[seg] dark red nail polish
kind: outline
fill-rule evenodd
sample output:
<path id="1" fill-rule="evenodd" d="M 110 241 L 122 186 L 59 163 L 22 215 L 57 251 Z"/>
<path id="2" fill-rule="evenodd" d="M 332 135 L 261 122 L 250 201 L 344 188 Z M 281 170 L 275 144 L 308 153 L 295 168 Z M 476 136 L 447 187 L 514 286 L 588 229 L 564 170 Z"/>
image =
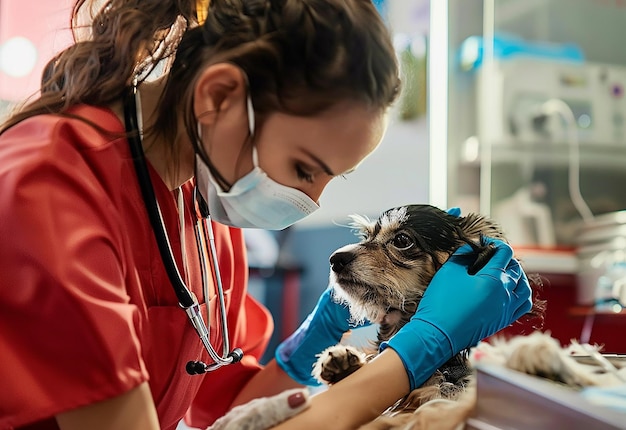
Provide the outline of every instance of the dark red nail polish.
<path id="1" fill-rule="evenodd" d="M 294 409 L 302 405 L 305 401 L 306 400 L 304 395 L 302 392 L 298 392 L 289 396 L 287 400 L 290 407 L 290 408 Z"/>

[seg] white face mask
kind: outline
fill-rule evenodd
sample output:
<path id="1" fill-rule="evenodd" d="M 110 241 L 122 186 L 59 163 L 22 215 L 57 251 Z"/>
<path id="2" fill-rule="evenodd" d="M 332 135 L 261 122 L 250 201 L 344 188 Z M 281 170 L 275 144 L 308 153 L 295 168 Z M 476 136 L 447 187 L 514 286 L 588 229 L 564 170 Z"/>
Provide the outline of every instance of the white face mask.
<path id="1" fill-rule="evenodd" d="M 253 146 L 252 153 L 254 169 L 235 183 L 228 192 L 223 191 L 212 176 L 208 167 L 202 160 L 200 156 L 196 154 L 196 183 L 199 191 L 208 204 L 212 219 L 226 225 L 242 228 L 258 228 L 270 230 L 281 230 L 293 224 L 309 215 L 319 208 L 318 204 L 302 191 L 280 184 L 271 179 L 258 165 L 257 149 Z M 254 136 L 254 114 L 249 96 L 247 102 L 250 136 Z"/>

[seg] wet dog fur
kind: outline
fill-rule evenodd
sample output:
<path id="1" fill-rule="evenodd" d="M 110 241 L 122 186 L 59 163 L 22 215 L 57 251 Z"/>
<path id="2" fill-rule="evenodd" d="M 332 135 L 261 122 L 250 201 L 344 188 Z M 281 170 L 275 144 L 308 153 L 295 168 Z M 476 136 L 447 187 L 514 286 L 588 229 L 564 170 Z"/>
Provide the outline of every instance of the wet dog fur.
<path id="1" fill-rule="evenodd" d="M 357 215 L 352 217 L 352 225 L 360 239 L 358 243 L 347 245 L 335 251 L 330 258 L 330 282 L 337 300 L 349 306 L 351 315 L 355 322 L 367 320 L 379 324 L 376 340 L 368 350 L 345 345 L 335 345 L 322 352 L 312 372 L 318 380 L 327 384 L 335 383 L 357 370 L 377 354 L 380 343 L 389 339 L 407 323 L 416 311 L 425 290 L 436 272 L 460 245 L 469 244 L 473 251 L 467 254 L 469 273 L 476 273 L 493 254 L 494 249 L 484 241 L 485 237 L 506 240 L 500 225 L 487 217 L 472 213 L 462 217 L 457 217 L 430 205 L 408 205 L 387 210 L 375 221 Z M 466 349 L 455 356 L 445 364 L 427 381 L 387 411 L 385 415 L 395 415 L 400 412 L 412 412 L 431 399 L 457 399 L 472 380 L 472 371 Z M 533 308 L 526 318 L 536 320 L 536 327 L 541 325 L 545 303 L 535 296 Z M 535 292 L 540 290 L 541 282 L 539 277 L 528 277 Z"/>

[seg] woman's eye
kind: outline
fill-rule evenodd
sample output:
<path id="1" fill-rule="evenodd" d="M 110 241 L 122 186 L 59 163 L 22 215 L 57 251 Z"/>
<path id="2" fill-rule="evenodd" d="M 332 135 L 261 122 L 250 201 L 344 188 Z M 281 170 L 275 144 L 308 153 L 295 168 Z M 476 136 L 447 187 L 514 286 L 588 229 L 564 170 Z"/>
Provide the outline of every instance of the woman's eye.
<path id="1" fill-rule="evenodd" d="M 314 176 L 306 171 L 302 166 L 298 165 L 296 165 L 296 170 L 298 178 L 307 182 L 312 183 L 314 179 Z"/>
<path id="2" fill-rule="evenodd" d="M 393 238 L 391 242 L 392 242 L 393 246 L 400 250 L 405 250 L 413 246 L 414 243 L 411 237 L 404 233 L 399 233 L 401 234 L 398 234 Z"/>

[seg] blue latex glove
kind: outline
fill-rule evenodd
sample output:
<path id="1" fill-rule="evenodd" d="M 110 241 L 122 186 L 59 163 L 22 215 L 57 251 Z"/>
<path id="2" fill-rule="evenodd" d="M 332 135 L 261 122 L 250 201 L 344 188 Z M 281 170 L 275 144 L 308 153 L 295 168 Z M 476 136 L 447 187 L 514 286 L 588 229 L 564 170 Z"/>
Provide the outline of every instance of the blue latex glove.
<path id="1" fill-rule="evenodd" d="M 446 211 L 448 214 L 460 217 L 461 213 L 461 209 L 458 207 L 453 207 L 446 210 Z"/>
<path id="2" fill-rule="evenodd" d="M 474 275 L 467 274 L 466 259 L 461 256 L 472 251 L 468 244 L 460 247 L 437 272 L 428 287 L 413 318 L 394 336 L 388 342 L 381 344 L 381 350 L 390 347 L 395 350 L 400 357 L 408 373 L 411 390 L 421 385 L 442 365 L 454 355 L 464 349 L 474 346 L 481 340 L 508 326 L 532 308 L 531 289 L 526 276 L 519 264 L 513 257 L 513 251 L 510 246 L 499 240 L 485 239 L 496 246 L 496 251 L 486 265 Z"/>
<path id="3" fill-rule="evenodd" d="M 275 355 L 276 360 L 280 367 L 296 381 L 305 385 L 315 386 L 322 385 L 310 374 L 317 359 L 316 355 L 320 353 L 325 349 L 340 342 L 344 333 L 357 326 L 350 322 L 350 315 L 348 307 L 333 300 L 331 286 L 322 294 L 315 308 L 297 330 L 277 347 Z M 360 326 L 370 324 L 367 322 Z"/>

